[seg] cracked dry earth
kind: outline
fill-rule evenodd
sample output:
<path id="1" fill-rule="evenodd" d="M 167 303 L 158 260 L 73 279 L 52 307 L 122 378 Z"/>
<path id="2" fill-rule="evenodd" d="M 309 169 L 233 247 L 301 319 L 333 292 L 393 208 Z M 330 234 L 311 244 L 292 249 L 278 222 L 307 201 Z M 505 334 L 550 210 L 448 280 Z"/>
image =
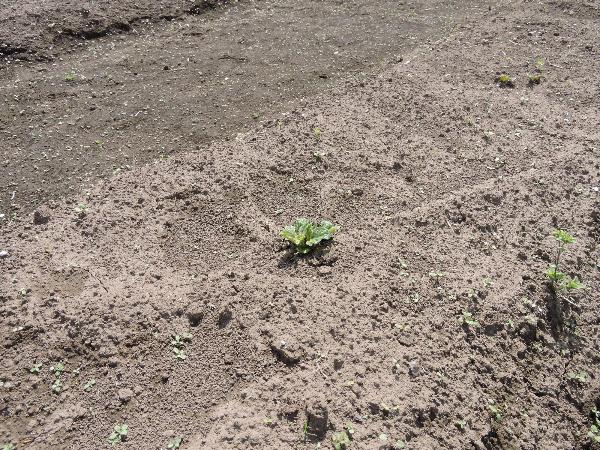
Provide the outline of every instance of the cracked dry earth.
<path id="1" fill-rule="evenodd" d="M 343 429 L 353 429 L 349 449 L 593 449 L 593 409 L 600 408 L 598 291 L 600 279 L 600 179 L 598 58 L 600 5 L 593 1 L 513 1 L 503 1 L 435 43 L 417 46 L 402 59 L 365 79 L 350 76 L 301 108 L 287 111 L 230 141 L 218 142 L 116 175 L 75 199 L 50 201 L 32 214 L 4 225 L 1 243 L 9 255 L 0 259 L 2 416 L 0 439 L 26 449 L 110 449 L 107 439 L 116 424 L 128 424 L 128 436 L 115 449 L 164 449 L 173 436 L 183 436 L 182 449 L 293 449 L 330 448 Z M 300 216 L 329 219 L 341 227 L 332 244 L 305 258 L 292 257 L 277 235 L 282 227 Z M 564 299 L 564 317 L 557 318 L 544 273 L 557 246 L 550 233 L 560 227 L 577 238 L 562 259 L 562 270 L 584 282 L 585 288 Z M 182 345 L 187 359 L 175 359 L 171 335 L 189 332 L 193 336 Z M 545 61 L 540 85 L 527 85 L 539 57 Z M 494 81 L 501 71 L 511 75 L 515 87 L 503 88 Z M 41 364 L 39 374 L 29 373 L 34 364 Z M 65 364 L 61 375 L 55 374 L 58 362 Z M 471 325 L 459 321 L 469 312 Z"/>

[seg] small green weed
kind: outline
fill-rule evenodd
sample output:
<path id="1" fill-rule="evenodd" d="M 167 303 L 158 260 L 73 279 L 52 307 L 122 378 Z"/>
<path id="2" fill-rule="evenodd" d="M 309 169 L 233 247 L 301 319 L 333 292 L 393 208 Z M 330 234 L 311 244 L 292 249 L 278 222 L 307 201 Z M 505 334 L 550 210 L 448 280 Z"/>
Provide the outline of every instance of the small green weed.
<path id="1" fill-rule="evenodd" d="M 51 390 L 55 393 L 57 394 L 61 392 L 63 387 L 62 383 L 59 377 L 53 383 L 51 386 Z"/>
<path id="2" fill-rule="evenodd" d="M 17 447 L 13 444 L 10 442 L 3 444 L 2 449 L 3 450 L 17 450 Z"/>
<path id="3" fill-rule="evenodd" d="M 88 206 L 83 203 L 79 203 L 74 209 L 77 214 L 80 217 L 78 218 L 82 218 L 86 216 L 88 212 Z"/>
<path id="4" fill-rule="evenodd" d="M 69 72 L 65 77 L 65 81 L 70 82 L 75 81 L 75 73 L 73 72 Z"/>
<path id="5" fill-rule="evenodd" d="M 179 449 L 183 441 L 183 438 L 178 436 L 173 438 L 168 442 L 167 447 L 167 449 L 172 449 L 174 450 Z"/>
<path id="6" fill-rule="evenodd" d="M 114 428 L 112 433 L 108 436 L 108 442 L 112 445 L 116 445 L 114 444 L 120 443 L 126 440 L 128 432 L 128 425 L 124 424 L 117 424 Z"/>
<path id="7" fill-rule="evenodd" d="M 557 229 L 552 233 L 558 243 L 558 247 L 555 256 L 554 261 L 545 272 L 546 277 L 550 280 L 552 288 L 555 293 L 562 291 L 569 291 L 584 288 L 583 284 L 579 281 L 577 277 L 573 278 L 568 277 L 564 273 L 560 271 L 560 258 L 566 250 L 568 245 L 573 244 L 575 241 L 574 237 L 566 231 Z"/>
<path id="8" fill-rule="evenodd" d="M 502 73 L 496 78 L 496 82 L 502 87 L 514 87 L 514 83 L 510 76 L 506 73 Z"/>
<path id="9" fill-rule="evenodd" d="M 35 363 L 29 370 L 29 372 L 33 374 L 39 374 L 42 366 L 42 363 Z"/>
<path id="10" fill-rule="evenodd" d="M 323 241 L 329 240 L 333 238 L 334 233 L 338 231 L 338 227 L 334 226 L 331 222 L 326 221 L 322 221 L 318 224 L 307 219 L 302 218 L 295 220 L 294 224 L 286 226 L 279 235 L 293 245 L 296 254 L 307 254 Z"/>
<path id="11" fill-rule="evenodd" d="M 305 421 L 303 424 L 302 433 L 302 437 L 304 442 L 306 442 L 308 438 L 309 432 L 309 428 L 308 421 Z"/>
<path id="12" fill-rule="evenodd" d="M 83 387 L 84 391 L 89 392 L 95 386 L 96 382 L 96 380 L 95 379 L 91 379 L 85 383 Z"/>
<path id="13" fill-rule="evenodd" d="M 192 338 L 192 334 L 186 332 L 181 334 L 174 335 L 171 340 L 172 349 L 174 354 L 175 358 L 182 361 L 188 358 L 184 351 L 184 347 L 185 343 L 190 342 Z"/>
<path id="14" fill-rule="evenodd" d="M 467 421 L 463 419 L 462 419 L 455 421 L 455 425 L 461 430 L 465 430 L 467 425 Z"/>
<path id="15" fill-rule="evenodd" d="M 480 327 L 480 323 L 475 319 L 472 313 L 466 310 L 465 309 L 459 319 L 460 323 L 465 325 L 471 327 L 477 328 Z"/>
<path id="16" fill-rule="evenodd" d="M 313 129 L 313 134 L 316 140 L 319 141 L 321 140 L 321 135 L 322 133 L 320 128 L 317 127 Z"/>
<path id="17" fill-rule="evenodd" d="M 587 372 L 583 371 L 578 371 L 580 372 L 569 372 L 567 375 L 570 380 L 573 380 L 579 383 L 583 384 L 587 383 L 588 376 Z"/>
<path id="18" fill-rule="evenodd" d="M 340 431 L 342 432 L 332 434 L 332 443 L 335 450 L 345 450 L 350 446 L 351 442 L 350 436 L 348 435 L 346 431 Z"/>
<path id="19" fill-rule="evenodd" d="M 501 422 L 503 418 L 503 413 L 504 413 L 501 407 L 491 400 L 489 406 L 490 413 L 495 422 Z"/>
<path id="20" fill-rule="evenodd" d="M 175 347 L 174 346 L 173 351 L 175 358 L 181 361 L 187 359 L 187 355 L 185 353 L 183 349 L 180 349 Z"/>
<path id="21" fill-rule="evenodd" d="M 594 408 L 591 412 L 593 417 L 592 418 L 593 422 L 588 433 L 588 437 L 592 440 L 593 443 L 600 443 L 600 411 Z"/>

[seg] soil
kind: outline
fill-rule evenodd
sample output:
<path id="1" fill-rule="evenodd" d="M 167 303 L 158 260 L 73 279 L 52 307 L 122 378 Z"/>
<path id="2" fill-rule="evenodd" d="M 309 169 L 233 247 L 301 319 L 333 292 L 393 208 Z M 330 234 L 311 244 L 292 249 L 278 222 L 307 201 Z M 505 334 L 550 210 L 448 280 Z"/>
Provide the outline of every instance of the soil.
<path id="1" fill-rule="evenodd" d="M 59 46 L 53 46 L 57 31 L 27 40 L 38 49 L 34 55 L 49 51 L 53 57 L 47 64 L 22 59 L 22 55 L 12 54 L 0 66 L 0 93 L 4 107 L 0 109 L 0 127 L 4 144 L 0 152 L 0 170 L 5 174 L 0 181 L 0 211 L 6 214 L 27 214 L 45 200 L 72 195 L 93 185 L 99 178 L 217 140 L 227 139 L 281 113 L 315 100 L 351 73 L 371 72 L 389 60 L 395 61 L 417 43 L 437 40 L 462 21 L 465 13 L 477 14 L 485 8 L 473 0 L 458 8 L 457 3 L 435 0 L 397 5 L 395 0 L 374 3 L 366 0 L 304 2 L 267 0 L 208 10 L 203 14 L 182 14 L 172 20 L 132 22 L 132 29 L 91 40 L 75 39 L 83 31 L 96 29 L 86 21 Z M 133 7 L 132 2 L 105 2 L 106 24 L 148 14 Z M 68 2 L 44 2 L 44 17 L 58 23 L 80 17 Z M 148 2 L 152 8 L 167 8 L 171 17 L 184 2 Z M 28 6 L 20 9 L 27 23 L 33 23 Z M 0 29 L 20 39 L 24 36 L 1 24 Z M 0 16 L 11 17 L 9 8 L 0 9 Z"/>
<path id="2" fill-rule="evenodd" d="M 121 121 L 106 127 L 97 148 L 81 149 L 82 155 L 128 142 L 127 154 L 164 146 L 168 158 L 133 165 L 90 187 L 44 194 L 48 200 L 31 214 L 5 215 L 0 241 L 1 439 L 21 449 L 111 449 L 108 439 L 115 425 L 128 424 L 127 438 L 113 448 L 164 449 L 172 437 L 183 436 L 182 449 L 330 449 L 339 433 L 352 428 L 349 449 L 592 449 L 593 408 L 600 408 L 598 291 L 600 280 L 600 153 L 598 69 L 600 6 L 599 2 L 510 0 L 466 10 L 445 1 L 447 30 L 434 40 L 417 42 L 399 58 L 383 50 L 389 61 L 366 74 L 340 73 L 318 92 L 307 84 L 303 101 L 293 100 L 235 139 L 199 143 L 188 111 L 201 95 L 191 88 L 191 75 L 144 82 L 128 80 L 100 99 L 108 104 L 132 98 Z M 1 78 L 16 89 L 38 68 L 58 67 L 57 75 L 76 61 L 86 61 L 86 77 L 104 73 L 103 49 L 112 46 L 150 56 L 160 45 L 161 33 L 109 36 L 51 63 L 7 63 Z M 341 227 L 331 243 L 304 257 L 295 256 L 277 235 L 282 227 L 303 216 L 330 220 Z M 584 290 L 554 294 L 544 275 L 558 248 L 552 230 L 565 228 L 577 238 L 560 259 L 561 271 L 584 282 Z M 87 80 L 70 85 L 73 109 L 98 103 Z M 204 15 L 184 18 L 213 24 L 254 10 L 259 7 L 231 6 L 211 19 Z M 178 22 L 164 24 L 163 50 L 191 56 L 193 50 L 167 34 Z M 22 130 L 43 121 L 33 116 L 27 126 L 2 118 L 12 150 Z M 62 140 L 75 133 L 53 121 L 44 133 Z M 144 111 L 135 95 L 154 96 L 167 104 Z M 265 31 L 289 37 L 289 27 L 264 20 Z M 365 51 L 379 41 L 375 33 L 357 37 Z M 16 112 L 29 101 L 7 91 Z M 514 87 L 502 87 L 495 81 L 502 72 L 510 75 Z M 92 141 L 84 126 L 75 125 L 79 142 Z M 59 85 L 59 75 L 45 79 L 44 89 Z M 15 153 L 8 163 L 25 166 L 27 160 Z M 528 76 L 541 71 L 541 83 L 530 85 Z M 389 2 L 371 6 L 396 11 Z M 311 7 L 333 7 L 334 3 L 316 2 Z M 193 335 L 173 344 L 174 335 Z M 86 112 L 81 121 L 96 123 Z M 174 348 L 186 354 L 180 361 Z"/>

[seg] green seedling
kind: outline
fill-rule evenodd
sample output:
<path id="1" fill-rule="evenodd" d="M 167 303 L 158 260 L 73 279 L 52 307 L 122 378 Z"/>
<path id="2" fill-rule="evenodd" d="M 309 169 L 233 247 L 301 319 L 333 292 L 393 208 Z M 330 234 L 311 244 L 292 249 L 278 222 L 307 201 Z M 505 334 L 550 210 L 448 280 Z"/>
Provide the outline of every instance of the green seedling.
<path id="1" fill-rule="evenodd" d="M 325 155 L 326 154 L 318 151 L 314 151 L 316 152 L 313 152 L 313 157 L 314 157 L 316 162 L 322 162 Z"/>
<path id="2" fill-rule="evenodd" d="M 17 450 L 17 447 L 13 444 L 10 442 L 3 444 L 2 449 L 3 450 Z"/>
<path id="3" fill-rule="evenodd" d="M 176 359 L 182 361 L 186 359 L 187 359 L 187 355 L 185 354 L 183 349 L 181 349 L 174 347 L 173 350 L 174 355 Z"/>
<path id="4" fill-rule="evenodd" d="M 600 411 L 594 408 L 591 413 L 593 417 L 592 418 L 593 422 L 588 433 L 588 437 L 592 440 L 593 443 L 600 443 Z"/>
<path id="5" fill-rule="evenodd" d="M 185 332 L 187 333 L 183 333 L 180 335 L 174 335 L 171 341 L 171 344 L 173 347 L 182 348 L 186 342 L 190 342 L 192 338 L 192 334 Z"/>
<path id="6" fill-rule="evenodd" d="M 42 366 L 42 363 L 35 363 L 29 370 L 29 372 L 36 375 L 39 374 Z"/>
<path id="7" fill-rule="evenodd" d="M 179 449 L 183 441 L 183 438 L 178 436 L 173 438 L 168 442 L 167 447 L 167 449 L 172 449 L 174 450 Z"/>
<path id="8" fill-rule="evenodd" d="M 51 386 L 51 390 L 55 393 L 57 394 L 61 392 L 63 386 L 61 381 L 60 378 L 57 378 L 53 383 Z"/>
<path id="9" fill-rule="evenodd" d="M 85 383 L 83 387 L 84 391 L 88 392 L 93 388 L 96 383 L 96 381 L 95 379 L 91 379 Z"/>
<path id="10" fill-rule="evenodd" d="M 279 235 L 293 245 L 296 254 L 307 254 L 323 241 L 329 240 L 333 238 L 334 233 L 338 231 L 338 227 L 327 221 L 322 221 L 318 224 L 307 219 L 302 218 L 295 220 L 294 224 L 286 226 Z"/>
<path id="11" fill-rule="evenodd" d="M 497 405 L 492 401 L 490 401 L 489 407 L 490 413 L 495 422 L 501 422 L 503 418 L 503 411 L 501 407 Z"/>
<path id="12" fill-rule="evenodd" d="M 489 289 L 489 288 L 493 287 L 494 283 L 492 279 L 488 278 L 485 278 L 482 283 L 484 287 Z"/>
<path id="13" fill-rule="evenodd" d="M 583 384 L 587 383 L 588 374 L 584 371 L 579 371 L 581 372 L 569 372 L 567 375 L 570 380 L 573 380 L 579 383 Z"/>
<path id="14" fill-rule="evenodd" d="M 117 424 L 114 428 L 112 433 L 108 436 L 108 442 L 112 445 L 123 442 L 126 438 L 128 433 L 128 425 L 124 424 Z"/>
<path id="15" fill-rule="evenodd" d="M 466 310 L 465 309 L 459 319 L 460 323 L 468 326 L 476 328 L 480 327 L 480 323 L 475 319 L 472 313 Z"/>
<path id="16" fill-rule="evenodd" d="M 64 363 L 60 362 L 50 367 L 50 371 L 54 373 L 56 377 L 60 377 L 64 371 L 65 368 Z"/>
<path id="17" fill-rule="evenodd" d="M 309 428 L 308 421 L 305 421 L 303 424 L 302 433 L 303 441 L 306 442 L 308 438 L 309 432 Z"/>
<path id="18" fill-rule="evenodd" d="M 184 351 L 184 347 L 185 343 L 190 342 L 192 338 L 191 334 L 186 332 L 181 334 L 174 335 L 171 340 L 172 349 L 174 354 L 175 358 L 182 361 L 188 358 Z"/>
<path id="19" fill-rule="evenodd" d="M 313 134 L 314 136 L 317 141 L 320 141 L 321 137 L 321 129 L 317 127 L 315 129 L 314 127 Z"/>
<path id="20" fill-rule="evenodd" d="M 398 440 L 394 443 L 393 448 L 396 450 L 401 450 L 406 449 L 406 444 L 405 442 L 401 440 Z"/>
<path id="21" fill-rule="evenodd" d="M 69 72 L 65 77 L 65 81 L 70 82 L 74 81 L 75 79 L 75 73 L 73 72 Z"/>
<path id="22" fill-rule="evenodd" d="M 584 287 L 577 277 L 573 278 L 568 277 L 564 273 L 560 271 L 560 258 L 566 250 L 568 245 L 573 244 L 575 241 L 574 237 L 564 230 L 554 230 L 553 235 L 558 243 L 558 247 L 555 256 L 554 261 L 545 272 L 546 277 L 550 280 L 552 288 L 555 294 L 561 291 L 570 291 L 580 289 Z"/>
<path id="23" fill-rule="evenodd" d="M 467 421 L 463 419 L 462 419 L 455 421 L 455 425 L 461 430 L 465 430 L 467 425 Z"/>
<path id="24" fill-rule="evenodd" d="M 503 73 L 496 78 L 496 82 L 502 87 L 514 87 L 514 83 L 510 76 L 508 74 L 504 73 Z"/>
<path id="25" fill-rule="evenodd" d="M 88 211 L 87 205 L 83 204 L 84 203 L 79 203 L 74 209 L 77 214 L 80 218 L 82 218 L 86 216 Z"/>
<path id="26" fill-rule="evenodd" d="M 530 85 L 538 85 L 541 83 L 542 79 L 542 75 L 540 74 L 532 74 L 528 76 L 528 81 Z"/>
<path id="27" fill-rule="evenodd" d="M 539 73 L 543 73 L 545 66 L 545 60 L 542 58 L 536 58 L 535 63 L 536 71 Z"/>
<path id="28" fill-rule="evenodd" d="M 438 270 L 434 271 L 429 272 L 429 276 L 434 282 L 434 284 L 439 285 L 440 283 L 441 278 L 445 277 L 446 275 L 446 273 Z"/>
<path id="29" fill-rule="evenodd" d="M 350 436 L 348 435 L 346 431 L 340 431 L 342 432 L 332 434 L 332 443 L 335 450 L 345 450 L 350 446 L 351 442 Z"/>

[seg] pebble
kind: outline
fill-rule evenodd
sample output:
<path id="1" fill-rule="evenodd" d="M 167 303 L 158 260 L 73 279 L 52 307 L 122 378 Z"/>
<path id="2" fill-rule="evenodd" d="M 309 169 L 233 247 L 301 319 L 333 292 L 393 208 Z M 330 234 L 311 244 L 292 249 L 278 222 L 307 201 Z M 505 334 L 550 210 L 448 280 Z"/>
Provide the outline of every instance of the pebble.
<path id="1" fill-rule="evenodd" d="M 413 360 L 408 363 L 409 374 L 413 377 L 418 377 L 421 373 L 421 368 L 418 361 L 417 360 Z"/>
<path id="2" fill-rule="evenodd" d="M 1 250 L 0 253 L 0 258 L 5 258 L 9 256 L 9 252 L 6 250 Z"/>
<path id="3" fill-rule="evenodd" d="M 119 400 L 123 403 L 127 403 L 133 398 L 134 394 L 134 393 L 131 389 L 127 388 L 123 388 L 118 390 L 118 396 Z"/>

